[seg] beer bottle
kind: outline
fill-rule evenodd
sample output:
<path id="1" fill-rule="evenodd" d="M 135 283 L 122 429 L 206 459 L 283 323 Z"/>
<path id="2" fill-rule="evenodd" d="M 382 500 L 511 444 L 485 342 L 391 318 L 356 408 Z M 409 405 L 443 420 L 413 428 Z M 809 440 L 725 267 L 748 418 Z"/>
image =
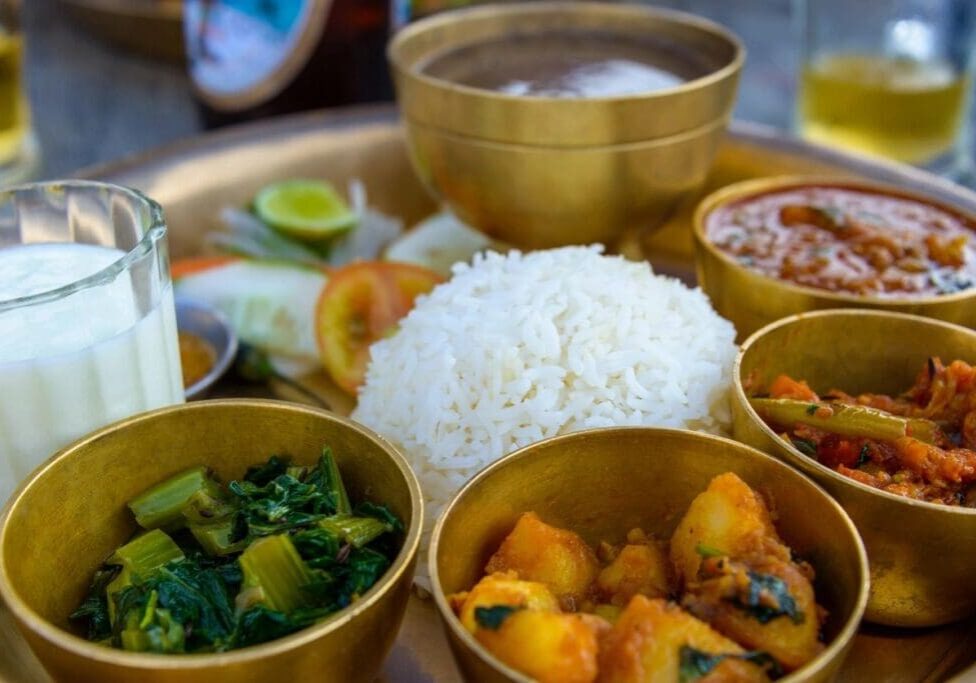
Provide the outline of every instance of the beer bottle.
<path id="1" fill-rule="evenodd" d="M 190 73 L 195 94 L 208 127 L 329 106 L 391 100 L 392 90 L 384 52 L 390 29 L 390 0 L 184 0 L 184 33 Z"/>

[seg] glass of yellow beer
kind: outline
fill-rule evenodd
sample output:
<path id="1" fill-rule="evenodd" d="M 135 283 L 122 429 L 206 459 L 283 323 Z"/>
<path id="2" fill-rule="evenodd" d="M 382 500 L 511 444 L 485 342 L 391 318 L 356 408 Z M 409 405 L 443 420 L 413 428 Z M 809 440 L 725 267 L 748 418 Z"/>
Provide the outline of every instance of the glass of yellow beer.
<path id="1" fill-rule="evenodd" d="M 973 43 L 976 36 L 976 0 L 793 0 L 801 44 L 801 69 L 795 121 L 798 134 L 810 140 L 893 159 L 951 175 L 968 173 L 972 163 L 967 118 L 973 82 Z"/>
<path id="2" fill-rule="evenodd" d="M 36 143 L 31 130 L 29 105 L 23 81 L 23 39 L 20 27 L 20 10 L 21 0 L 0 0 L 0 184 L 8 184 L 26 179 L 35 170 L 37 159 Z"/>

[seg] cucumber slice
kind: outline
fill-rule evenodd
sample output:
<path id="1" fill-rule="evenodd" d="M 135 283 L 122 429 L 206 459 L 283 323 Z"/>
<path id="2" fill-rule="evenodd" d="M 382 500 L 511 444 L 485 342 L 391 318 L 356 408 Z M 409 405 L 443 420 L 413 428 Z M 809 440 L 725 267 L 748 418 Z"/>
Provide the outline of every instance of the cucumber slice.
<path id="1" fill-rule="evenodd" d="M 475 253 L 489 249 L 500 251 L 506 250 L 503 245 L 472 229 L 447 212 L 443 212 L 430 217 L 418 224 L 414 228 L 391 243 L 384 252 L 384 260 L 410 263 L 428 268 L 445 277 L 450 277 L 452 264 L 470 261 Z"/>
<path id="2" fill-rule="evenodd" d="M 225 315 L 242 341 L 261 348 L 268 352 L 301 359 L 317 360 L 318 354 L 315 332 L 315 311 L 318 298 L 327 281 L 326 275 L 318 270 L 280 262 L 241 260 L 204 271 L 188 275 L 176 281 L 175 292 L 178 296 L 211 304 Z"/>

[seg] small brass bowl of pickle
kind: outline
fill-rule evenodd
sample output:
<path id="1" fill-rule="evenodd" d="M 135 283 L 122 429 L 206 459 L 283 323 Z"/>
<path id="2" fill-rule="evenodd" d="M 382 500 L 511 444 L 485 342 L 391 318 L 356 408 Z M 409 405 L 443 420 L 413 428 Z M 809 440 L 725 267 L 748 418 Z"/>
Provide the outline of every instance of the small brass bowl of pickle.
<path id="1" fill-rule="evenodd" d="M 917 627 L 943 624 L 976 614 L 976 587 L 971 580 L 976 567 L 976 509 L 967 491 L 976 453 L 956 449 L 971 448 L 966 432 L 951 434 L 963 417 L 961 404 L 970 388 L 960 374 L 969 372 L 966 365 L 952 361 L 976 362 L 976 331 L 913 315 L 863 310 L 828 310 L 787 317 L 756 332 L 743 345 L 734 366 L 733 435 L 738 440 L 777 456 L 817 482 L 843 506 L 857 527 L 866 545 L 871 568 L 871 594 L 866 613 L 867 620 L 893 626 Z"/>
<path id="2" fill-rule="evenodd" d="M 738 661 L 748 656 L 726 637 L 735 639 L 724 628 L 686 601 L 694 584 L 694 564 L 702 568 L 696 576 L 706 585 L 704 566 L 729 567 L 738 563 L 731 548 L 748 536 L 758 549 L 778 548 L 779 564 L 802 563 L 814 573 L 812 594 L 820 607 L 801 614 L 752 615 L 746 607 L 730 601 L 725 605 L 754 636 L 763 625 L 779 631 L 782 644 L 805 638 L 805 657 L 791 659 L 784 672 L 788 681 L 823 681 L 832 679 L 852 643 L 866 603 L 868 587 L 866 554 L 854 527 L 840 506 L 809 480 L 776 459 L 728 439 L 688 431 L 632 427 L 590 430 L 548 439 L 512 453 L 483 470 L 460 491 L 442 513 L 433 532 L 428 559 L 433 595 L 454 655 L 466 679 L 477 683 L 540 680 L 592 680 L 597 666 L 602 679 L 615 680 L 609 671 L 619 671 L 609 642 L 628 643 L 627 628 L 643 618 L 629 613 L 654 612 L 678 624 L 673 636 L 659 634 L 642 642 L 659 641 L 661 650 L 642 650 L 631 658 L 677 670 L 679 661 L 704 676 L 725 658 Z M 631 553 L 661 552 L 665 588 L 610 598 L 602 592 L 617 560 L 602 568 L 605 551 L 619 559 Z M 564 620 L 569 628 L 595 628 L 601 643 L 598 656 L 579 638 L 566 638 L 582 646 L 552 654 L 544 644 L 564 642 L 545 620 Z M 497 650 L 498 639 L 527 627 L 536 635 L 515 642 L 522 654 Z M 764 526 L 744 510 L 759 506 L 775 540 L 743 531 Z M 725 508 L 729 499 L 717 490 L 732 479 L 739 503 Z M 526 656 L 535 662 L 553 662 L 541 673 L 522 666 Z M 510 584 L 489 599 L 486 584 Z M 718 640 L 738 656 L 707 649 Z M 542 529 L 536 536 L 521 536 L 524 527 Z M 735 680 L 769 680 L 763 672 L 752 672 L 756 677 Z M 550 591 L 564 611 L 554 614 Z M 507 596 L 530 596 L 526 602 L 509 602 Z M 619 585 L 645 585 L 633 577 Z M 706 519 L 722 520 L 710 530 Z M 752 650 L 768 649 L 751 642 Z"/>
<path id="3" fill-rule="evenodd" d="M 810 176 L 784 176 L 743 181 L 718 190 L 699 202 L 692 222 L 698 280 L 719 314 L 733 323 L 741 340 L 775 320 L 804 311 L 837 308 L 866 308 L 922 315 L 968 326 L 976 326 L 976 215 L 913 191 L 863 180 Z"/>
<path id="4" fill-rule="evenodd" d="M 116 423 L 79 440 L 53 456 L 22 485 L 7 506 L 0 530 L 0 594 L 32 650 L 51 676 L 57 681 L 101 682 L 142 680 L 207 683 L 281 680 L 374 681 L 395 638 L 407 605 L 419 542 L 423 507 L 419 484 L 403 458 L 389 443 L 352 421 L 324 411 L 285 402 L 237 399 L 197 402 L 148 412 Z M 150 501 L 161 483 L 181 480 L 173 475 L 205 468 L 225 484 L 251 476 L 249 469 L 267 462 L 272 454 L 288 459 L 288 477 L 304 477 L 325 459 L 323 448 L 328 448 L 349 502 L 384 504 L 403 524 L 390 538 L 388 565 L 372 586 L 342 605 L 315 613 L 297 627 L 264 609 L 277 590 L 269 573 L 257 585 L 247 584 L 249 568 L 243 558 L 262 542 L 284 538 L 280 535 L 261 536 L 236 557 L 244 578 L 236 603 L 231 593 L 229 610 L 248 610 L 256 598 L 266 624 L 285 624 L 286 630 L 265 629 L 271 639 L 236 649 L 213 648 L 182 655 L 183 649 L 128 651 L 127 633 L 145 628 L 150 644 L 170 644 L 207 627 L 203 609 L 176 634 L 177 603 L 170 602 L 163 611 L 163 585 L 156 583 L 142 619 L 127 622 L 120 642 L 91 642 L 70 615 L 85 601 L 96 570 L 141 540 L 163 536 L 179 539 L 171 524 L 137 535 L 134 500 Z M 276 478 L 265 487 L 254 484 L 251 491 L 291 490 L 281 504 L 299 505 L 298 495 L 312 484 Z M 279 577 L 294 577 L 292 565 L 276 561 L 264 565 Z M 193 557 L 188 550 L 186 558 L 164 566 L 168 578 L 189 576 L 176 572 Z M 234 638 L 244 619 L 239 611 L 227 637 Z M 114 594 L 116 616 L 123 610 L 122 592 Z M 280 507 L 266 518 L 267 525 L 279 519 Z M 257 589 L 247 592 L 248 605 L 240 601 L 249 585 Z M 140 559 L 143 567 L 151 567 L 146 553 Z M 130 568 L 126 563 L 117 578 L 122 579 Z M 132 583 L 148 578 L 131 574 Z M 172 497 L 158 495 L 160 505 Z M 305 590 L 306 582 L 290 582 Z"/>

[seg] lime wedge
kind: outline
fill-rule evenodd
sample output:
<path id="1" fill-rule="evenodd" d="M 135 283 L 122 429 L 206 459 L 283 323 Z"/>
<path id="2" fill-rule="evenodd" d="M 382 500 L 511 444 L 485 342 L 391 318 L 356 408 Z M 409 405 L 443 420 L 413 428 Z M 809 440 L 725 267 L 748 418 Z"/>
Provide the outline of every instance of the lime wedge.
<path id="1" fill-rule="evenodd" d="M 315 180 L 289 180 L 267 186 L 260 190 L 254 199 L 254 208 L 258 217 L 273 228 L 286 235 L 303 241 L 324 241 L 355 227 L 358 217 L 329 183 Z"/>

